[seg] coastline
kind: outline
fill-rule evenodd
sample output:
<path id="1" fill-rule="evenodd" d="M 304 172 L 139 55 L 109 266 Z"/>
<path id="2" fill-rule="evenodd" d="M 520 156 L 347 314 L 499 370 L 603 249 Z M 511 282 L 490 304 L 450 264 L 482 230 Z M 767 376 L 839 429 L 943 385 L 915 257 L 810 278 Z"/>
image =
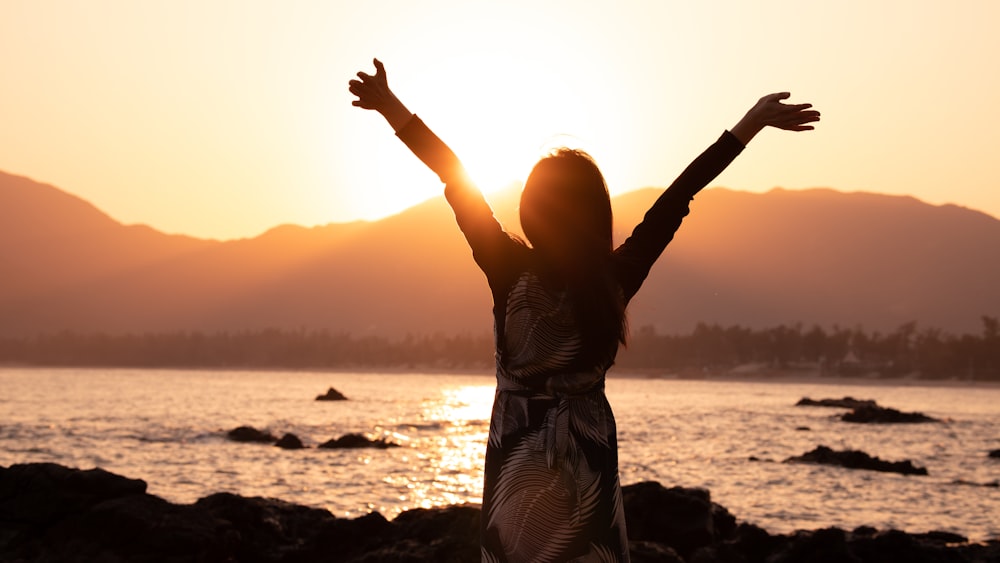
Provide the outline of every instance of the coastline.
<path id="1" fill-rule="evenodd" d="M 739 366 L 725 370 L 693 370 L 678 372 L 655 368 L 621 368 L 614 365 L 607 375 L 608 379 L 644 379 L 676 381 L 733 382 L 788 384 L 816 384 L 849 385 L 864 387 L 898 386 L 913 387 L 958 387 L 1000 389 L 1000 381 L 954 378 L 922 378 L 915 375 L 884 377 L 876 375 L 866 376 L 823 375 L 817 368 L 794 369 L 759 368 L 755 366 Z M 38 370 L 43 371 L 104 370 L 121 372 L 134 371 L 255 373 L 275 372 L 328 374 L 405 375 L 443 375 L 481 377 L 492 380 L 496 372 L 491 368 L 463 368 L 424 366 L 407 366 L 377 367 L 361 365 L 353 367 L 310 368 L 270 366 L 192 366 L 188 367 L 122 366 L 115 365 L 99 366 L 82 365 L 74 366 L 24 364 L 0 362 L 0 370 Z"/>
<path id="2" fill-rule="evenodd" d="M 82 470 L 51 463 L 32 463 L 0 467 L 0 561 L 234 561 L 286 563 L 320 561 L 368 562 L 439 561 L 479 561 L 478 535 L 479 507 L 471 504 L 405 511 L 390 522 L 376 512 L 353 519 L 337 518 L 327 511 L 274 499 L 215 493 L 190 504 L 173 504 L 146 492 L 146 482 L 97 469 Z M 704 489 L 666 488 L 653 481 L 624 486 L 623 494 L 633 562 L 695 563 L 854 561 L 869 563 L 888 561 L 938 561 L 983 563 L 1000 560 L 1000 541 L 972 543 L 962 536 L 947 532 L 909 533 L 863 526 L 850 531 L 832 528 L 773 535 L 751 523 L 741 522 L 724 507 L 711 501 L 710 492 Z"/>

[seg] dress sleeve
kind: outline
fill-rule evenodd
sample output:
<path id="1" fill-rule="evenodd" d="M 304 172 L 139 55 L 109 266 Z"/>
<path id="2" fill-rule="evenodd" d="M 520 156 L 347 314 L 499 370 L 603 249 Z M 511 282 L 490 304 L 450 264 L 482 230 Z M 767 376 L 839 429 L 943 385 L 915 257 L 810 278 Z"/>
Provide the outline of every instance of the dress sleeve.
<path id="1" fill-rule="evenodd" d="M 492 210 L 480 191 L 469 178 L 462 164 L 454 152 L 415 115 L 396 133 L 400 140 L 441 179 L 445 186 L 444 194 L 455 214 L 457 222 L 473 252 L 473 256 L 477 264 L 489 277 L 503 269 L 512 240 L 495 217 Z"/>
<path id="2" fill-rule="evenodd" d="M 684 170 L 654 203 L 631 235 L 615 251 L 616 272 L 627 301 L 632 298 L 648 275 L 650 269 L 673 237 L 683 219 L 689 212 L 689 203 L 694 196 L 728 166 L 745 147 L 733 134 L 726 130 L 716 142 L 709 147 Z"/>

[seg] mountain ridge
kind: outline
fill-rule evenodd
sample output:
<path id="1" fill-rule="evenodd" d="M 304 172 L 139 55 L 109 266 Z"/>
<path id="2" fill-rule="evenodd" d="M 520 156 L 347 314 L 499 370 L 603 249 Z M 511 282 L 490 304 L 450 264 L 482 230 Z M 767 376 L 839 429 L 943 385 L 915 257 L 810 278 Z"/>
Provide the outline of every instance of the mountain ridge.
<path id="1" fill-rule="evenodd" d="M 0 282 L 0 336 L 24 336 L 68 330 L 106 333 L 300 328 L 395 337 L 423 333 L 485 333 L 492 326 L 490 293 L 442 195 L 383 219 L 307 227 L 282 224 L 251 238 L 219 241 L 162 233 L 143 225 L 123 225 L 83 199 L 26 178 L 0 173 L 0 263 L 5 271 Z M 983 315 L 1000 316 L 1000 219 L 956 205 L 930 205 L 912 197 L 819 188 L 801 191 L 776 188 L 762 194 L 711 187 L 694 198 L 691 213 L 629 309 L 632 327 L 652 326 L 660 333 L 688 332 L 698 322 L 755 327 L 793 323 L 851 326 L 887 331 L 909 321 L 953 332 L 977 332 Z M 616 241 L 624 239 L 662 189 L 644 188 L 613 197 Z M 488 196 L 504 224 L 516 225 L 516 189 Z"/>

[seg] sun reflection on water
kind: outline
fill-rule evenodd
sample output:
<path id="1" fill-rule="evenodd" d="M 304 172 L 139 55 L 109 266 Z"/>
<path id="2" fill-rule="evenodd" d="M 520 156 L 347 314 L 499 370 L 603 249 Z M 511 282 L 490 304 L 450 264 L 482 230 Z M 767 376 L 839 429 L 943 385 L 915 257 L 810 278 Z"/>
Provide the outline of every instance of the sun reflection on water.
<path id="1" fill-rule="evenodd" d="M 401 511 L 411 508 L 428 508 L 451 504 L 480 502 L 482 493 L 484 458 L 494 391 L 493 385 L 468 385 L 443 390 L 440 396 L 426 400 L 421 404 L 418 423 L 402 424 L 390 434 L 402 443 L 408 443 L 410 454 L 406 460 L 411 470 L 408 474 L 386 475 L 382 481 L 400 490 Z"/>

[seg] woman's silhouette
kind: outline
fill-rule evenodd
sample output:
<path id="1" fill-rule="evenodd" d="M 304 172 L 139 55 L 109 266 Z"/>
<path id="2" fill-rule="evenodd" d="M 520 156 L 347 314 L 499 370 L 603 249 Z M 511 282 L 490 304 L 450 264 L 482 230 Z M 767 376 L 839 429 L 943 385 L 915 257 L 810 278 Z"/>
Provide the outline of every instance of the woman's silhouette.
<path id="1" fill-rule="evenodd" d="M 809 130 L 820 115 L 808 104 L 784 105 L 787 93 L 766 95 L 729 131 L 692 162 L 651 207 L 628 239 L 617 248 L 613 248 L 610 197 L 599 169 L 585 152 L 563 149 L 538 161 L 525 183 L 520 204 L 520 219 L 527 243 L 506 233 L 454 153 L 391 93 L 383 65 L 375 59 L 375 75 L 359 72 L 348 88 L 358 98 L 353 105 L 382 114 L 400 138 L 445 184 L 445 195 L 491 289 L 494 303 L 497 387 L 487 447 L 481 531 L 482 561 L 628 561 L 629 552 L 618 472 L 615 422 L 604 392 L 605 375 L 626 337 L 625 309 L 688 212 L 689 201 L 742 151 L 746 143 L 766 126 L 795 131 Z"/>

